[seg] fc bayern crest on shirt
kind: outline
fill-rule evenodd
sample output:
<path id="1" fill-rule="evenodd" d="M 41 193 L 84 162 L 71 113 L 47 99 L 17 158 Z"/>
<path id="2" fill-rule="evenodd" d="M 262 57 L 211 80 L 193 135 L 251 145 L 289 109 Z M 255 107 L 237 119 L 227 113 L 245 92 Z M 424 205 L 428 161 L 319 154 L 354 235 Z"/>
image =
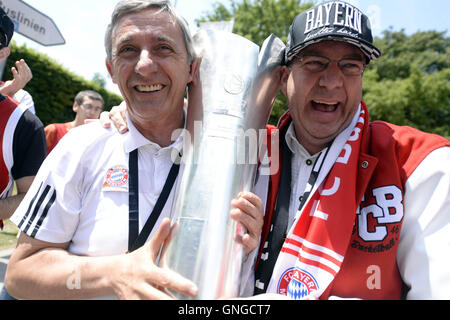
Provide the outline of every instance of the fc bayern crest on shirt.
<path id="1" fill-rule="evenodd" d="M 107 171 L 107 172 L 105 181 L 103 185 L 103 189 L 108 188 L 121 188 L 125 187 L 128 181 L 129 177 L 129 173 L 127 169 L 125 167 L 121 166 L 115 166 L 111 168 Z"/>
<path id="2" fill-rule="evenodd" d="M 319 289 L 316 279 L 312 275 L 306 271 L 298 268 L 288 268 L 282 275 L 279 281 L 277 289 L 278 294 L 285 295 L 292 299 L 298 300 L 306 297 Z"/>

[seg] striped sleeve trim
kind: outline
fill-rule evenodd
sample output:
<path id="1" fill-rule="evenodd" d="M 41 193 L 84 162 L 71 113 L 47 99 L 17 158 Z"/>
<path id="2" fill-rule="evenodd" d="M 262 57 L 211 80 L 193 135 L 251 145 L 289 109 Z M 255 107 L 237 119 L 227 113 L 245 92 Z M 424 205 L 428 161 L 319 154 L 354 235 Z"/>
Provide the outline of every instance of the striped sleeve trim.
<path id="1" fill-rule="evenodd" d="M 55 202 L 56 198 L 56 190 L 48 185 L 43 188 L 43 184 L 41 184 L 37 192 L 32 199 L 25 214 L 22 219 L 18 225 L 18 228 L 31 237 L 35 238 L 37 233 L 45 220 L 50 209 Z"/>

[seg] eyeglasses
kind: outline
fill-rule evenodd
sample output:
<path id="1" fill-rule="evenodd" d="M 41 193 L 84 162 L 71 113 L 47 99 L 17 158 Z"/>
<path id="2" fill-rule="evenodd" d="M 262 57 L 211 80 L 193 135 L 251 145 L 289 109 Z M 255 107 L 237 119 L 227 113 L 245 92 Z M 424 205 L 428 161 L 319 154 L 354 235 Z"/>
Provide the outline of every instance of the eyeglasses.
<path id="1" fill-rule="evenodd" d="M 81 107 L 84 107 L 82 108 L 88 111 L 98 113 L 100 113 L 104 110 L 100 107 L 95 107 L 89 104 L 82 104 Z"/>
<path id="2" fill-rule="evenodd" d="M 319 56 L 304 56 L 302 57 L 294 58 L 293 63 L 299 63 L 300 68 L 302 68 L 310 72 L 315 73 L 321 72 L 327 69 L 327 68 L 331 62 L 336 62 L 339 68 L 345 76 L 358 76 L 363 73 L 366 66 L 362 60 L 352 59 L 347 58 L 339 60 L 332 60 L 328 58 Z"/>

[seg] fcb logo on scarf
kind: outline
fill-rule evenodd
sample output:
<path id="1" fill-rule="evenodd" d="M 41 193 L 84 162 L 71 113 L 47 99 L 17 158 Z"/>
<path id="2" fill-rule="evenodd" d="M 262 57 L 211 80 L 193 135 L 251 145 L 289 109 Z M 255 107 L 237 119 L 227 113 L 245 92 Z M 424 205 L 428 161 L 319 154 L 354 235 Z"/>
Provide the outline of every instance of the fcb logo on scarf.
<path id="1" fill-rule="evenodd" d="M 314 292 L 318 290 L 318 285 L 316 279 L 309 273 L 304 270 L 297 268 L 290 268 L 283 273 L 279 281 L 277 289 L 278 294 L 285 295 L 292 299 L 296 300 L 301 299 L 310 295 Z"/>

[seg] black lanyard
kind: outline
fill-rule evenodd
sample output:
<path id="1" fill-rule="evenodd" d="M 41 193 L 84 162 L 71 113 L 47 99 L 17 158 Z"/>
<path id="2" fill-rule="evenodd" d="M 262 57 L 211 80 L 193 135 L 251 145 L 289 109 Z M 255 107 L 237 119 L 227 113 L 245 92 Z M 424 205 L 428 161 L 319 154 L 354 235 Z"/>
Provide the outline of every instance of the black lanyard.
<path id="1" fill-rule="evenodd" d="M 289 217 L 289 209 L 291 193 L 291 165 L 292 153 L 286 143 L 285 138 L 287 128 L 280 133 L 280 147 L 282 165 L 281 168 L 281 173 L 276 203 L 271 223 L 271 229 L 266 240 L 267 246 L 265 244 L 261 255 L 261 259 L 255 272 L 255 278 L 257 282 L 265 285 L 263 287 L 256 286 L 254 294 L 260 294 L 265 293 L 271 277 L 280 251 L 285 240 Z M 267 258 L 262 259 L 263 255 Z"/>
<path id="2" fill-rule="evenodd" d="M 129 229 L 128 252 L 131 252 L 139 248 L 145 244 L 165 205 L 173 187 L 175 181 L 178 175 L 180 166 L 179 164 L 174 163 L 171 168 L 161 193 L 153 209 L 153 210 L 140 233 L 139 232 L 139 198 L 138 155 L 138 150 L 136 149 L 130 153 L 129 160 Z"/>

